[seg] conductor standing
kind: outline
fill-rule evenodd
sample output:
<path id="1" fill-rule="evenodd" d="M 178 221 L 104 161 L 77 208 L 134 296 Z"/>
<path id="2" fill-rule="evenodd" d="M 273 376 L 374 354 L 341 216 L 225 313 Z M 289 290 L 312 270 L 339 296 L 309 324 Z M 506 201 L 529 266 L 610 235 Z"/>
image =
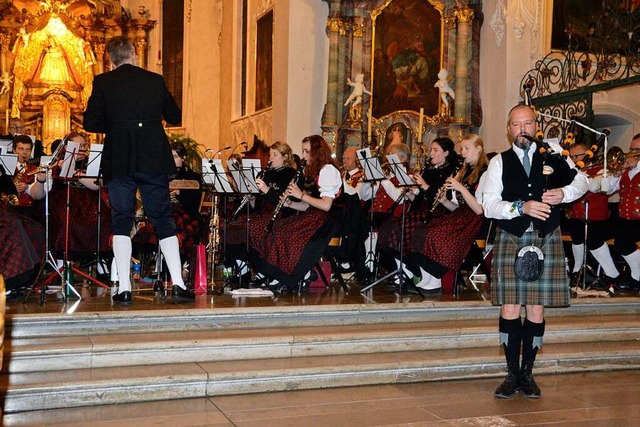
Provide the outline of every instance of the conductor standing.
<path id="1" fill-rule="evenodd" d="M 136 58 L 134 47 L 127 37 L 119 36 L 108 40 L 106 50 L 115 68 L 111 71 L 95 76 L 92 91 L 84 117 L 83 125 L 86 131 L 105 134 L 101 165 L 102 175 L 108 189 L 112 213 L 113 248 L 119 279 L 119 292 L 112 297 L 115 304 L 131 305 L 130 265 L 132 249 L 130 235 L 133 226 L 136 189 L 140 191 L 145 212 L 153 224 L 173 282 L 172 297 L 174 301 L 187 301 L 195 299 L 193 293 L 187 290 L 181 276 L 181 266 L 176 228 L 171 215 L 169 187 L 169 175 L 175 173 L 175 167 L 170 146 L 162 124 L 162 119 L 174 125 L 181 121 L 181 111 L 167 88 L 162 76 L 135 66 Z"/>

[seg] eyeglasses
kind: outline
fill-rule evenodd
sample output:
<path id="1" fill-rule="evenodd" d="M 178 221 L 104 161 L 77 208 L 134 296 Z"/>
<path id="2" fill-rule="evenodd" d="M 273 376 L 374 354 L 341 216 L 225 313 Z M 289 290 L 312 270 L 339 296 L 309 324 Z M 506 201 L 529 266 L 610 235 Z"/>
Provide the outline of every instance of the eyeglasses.
<path id="1" fill-rule="evenodd" d="M 579 154 L 574 154 L 570 155 L 570 158 L 573 160 L 575 160 L 583 157 L 587 154 L 585 153 L 581 153 Z"/>

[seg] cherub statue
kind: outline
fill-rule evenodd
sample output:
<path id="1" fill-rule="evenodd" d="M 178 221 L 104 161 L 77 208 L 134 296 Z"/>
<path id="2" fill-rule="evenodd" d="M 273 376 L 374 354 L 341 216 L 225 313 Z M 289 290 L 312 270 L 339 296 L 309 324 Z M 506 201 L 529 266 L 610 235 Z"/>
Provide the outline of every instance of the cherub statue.
<path id="1" fill-rule="evenodd" d="M 438 81 L 433 86 L 439 89 L 440 96 L 444 105 L 444 111 L 448 114 L 450 111 L 449 97 L 453 100 L 455 100 L 455 93 L 449 84 L 448 71 L 444 68 L 439 71 L 438 75 Z"/>
<path id="2" fill-rule="evenodd" d="M 5 71 L 0 78 L 1 85 L 0 90 L 0 95 L 2 95 L 8 92 L 9 92 L 10 86 L 13 79 L 13 76 L 9 75 L 10 74 L 6 71 Z"/>
<path id="3" fill-rule="evenodd" d="M 371 95 L 373 94 L 366 89 L 363 82 L 364 80 L 364 74 L 357 74 L 353 83 L 349 78 L 346 83 L 354 88 L 344 104 L 345 107 L 353 101 L 352 108 L 358 105 L 362 102 L 362 97 L 364 93 Z"/>

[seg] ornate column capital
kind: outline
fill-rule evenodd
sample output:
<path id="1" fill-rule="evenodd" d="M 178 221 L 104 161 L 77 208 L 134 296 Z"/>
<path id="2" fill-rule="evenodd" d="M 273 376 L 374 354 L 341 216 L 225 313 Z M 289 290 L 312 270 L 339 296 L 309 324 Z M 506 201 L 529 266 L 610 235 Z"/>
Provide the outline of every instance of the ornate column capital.
<path id="1" fill-rule="evenodd" d="M 327 31 L 330 33 L 336 33 L 340 35 L 346 35 L 347 28 L 348 24 L 344 22 L 341 18 L 329 18 L 327 21 Z"/>
<path id="2" fill-rule="evenodd" d="M 11 40 L 11 36 L 5 33 L 0 33 L 0 48 L 3 53 L 5 53 L 9 51 L 10 42 Z"/>
<path id="3" fill-rule="evenodd" d="M 457 18 L 460 23 L 464 23 L 468 24 L 472 22 L 474 16 L 474 12 L 472 9 L 467 7 L 462 7 L 464 8 L 459 8 L 454 11 L 454 14 Z"/>
<path id="4" fill-rule="evenodd" d="M 360 38 L 364 37 L 365 31 L 365 24 L 362 18 L 354 18 L 354 20 L 352 24 L 351 25 L 351 31 L 354 37 L 356 37 Z"/>

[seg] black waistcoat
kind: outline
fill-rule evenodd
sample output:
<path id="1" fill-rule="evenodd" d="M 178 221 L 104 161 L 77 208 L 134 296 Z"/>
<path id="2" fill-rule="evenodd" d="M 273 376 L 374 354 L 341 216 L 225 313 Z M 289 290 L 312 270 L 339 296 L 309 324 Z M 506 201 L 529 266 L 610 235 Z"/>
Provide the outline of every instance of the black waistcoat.
<path id="1" fill-rule="evenodd" d="M 548 180 L 542 173 L 544 161 L 543 155 L 536 151 L 533 156 L 530 174 L 527 178 L 523 165 L 512 148 L 501 154 L 503 162 L 502 181 L 503 187 L 502 200 L 512 202 L 518 200 L 528 201 L 532 200 L 541 201 L 543 192 L 546 184 L 547 189 L 558 188 L 570 183 L 575 175 L 569 168 L 565 161 L 557 156 L 548 156 L 546 161 L 554 170 L 554 176 Z M 523 215 L 509 220 L 498 220 L 498 226 L 505 231 L 518 236 L 522 236 L 533 220 L 536 227 L 540 225 L 539 221 L 527 215 Z M 545 221 L 544 228 L 545 234 L 552 232 L 560 225 L 561 211 L 556 207 L 552 207 L 550 217 Z"/>

